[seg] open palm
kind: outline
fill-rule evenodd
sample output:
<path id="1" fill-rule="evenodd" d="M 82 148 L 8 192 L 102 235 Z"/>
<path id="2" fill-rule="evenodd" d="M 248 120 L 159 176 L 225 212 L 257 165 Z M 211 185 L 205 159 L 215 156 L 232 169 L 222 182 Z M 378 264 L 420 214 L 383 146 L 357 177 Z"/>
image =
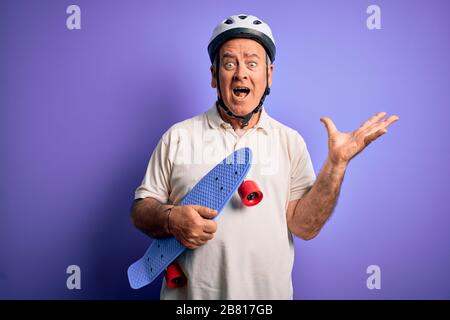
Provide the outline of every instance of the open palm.
<path id="1" fill-rule="evenodd" d="M 379 112 L 361 125 L 358 129 L 350 133 L 346 133 L 338 131 L 332 120 L 329 118 L 324 117 L 319 120 L 324 123 L 328 133 L 328 156 L 331 161 L 336 164 L 346 164 L 355 156 L 367 147 L 372 142 L 387 132 L 387 127 L 398 120 L 399 120 L 399 117 L 395 115 L 390 116 L 383 120 L 382 120 L 386 113 L 384 112 Z"/>

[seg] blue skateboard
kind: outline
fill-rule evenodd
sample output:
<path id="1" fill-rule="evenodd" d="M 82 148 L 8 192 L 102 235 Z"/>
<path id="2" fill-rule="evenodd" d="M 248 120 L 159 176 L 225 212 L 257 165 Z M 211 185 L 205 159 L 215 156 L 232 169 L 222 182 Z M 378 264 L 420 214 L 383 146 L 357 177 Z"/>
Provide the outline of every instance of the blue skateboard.
<path id="1" fill-rule="evenodd" d="M 252 181 L 247 181 L 242 183 L 251 166 L 252 154 L 250 148 L 242 148 L 234 152 L 214 167 L 207 175 L 203 177 L 183 199 L 178 205 L 199 205 L 208 207 L 218 212 L 214 219 L 219 215 L 240 185 L 239 194 L 242 199 L 244 204 L 248 206 L 257 204 L 262 198 L 262 193 L 255 189 L 256 184 Z M 142 258 L 133 263 L 128 269 L 128 277 L 130 285 L 133 289 L 139 289 L 155 280 L 173 261 L 187 249 L 173 236 L 162 238 L 154 239 Z M 243 184 L 250 183 L 246 188 Z"/>

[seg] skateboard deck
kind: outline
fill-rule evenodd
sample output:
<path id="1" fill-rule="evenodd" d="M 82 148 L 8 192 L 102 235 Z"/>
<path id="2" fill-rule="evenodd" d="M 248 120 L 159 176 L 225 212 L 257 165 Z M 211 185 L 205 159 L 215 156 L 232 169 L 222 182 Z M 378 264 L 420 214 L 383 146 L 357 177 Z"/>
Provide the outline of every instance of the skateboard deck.
<path id="1" fill-rule="evenodd" d="M 252 154 L 250 148 L 243 148 L 235 151 L 218 164 L 197 183 L 178 205 L 200 205 L 219 211 L 214 220 L 218 216 L 236 191 L 247 174 L 251 166 Z M 156 239 L 155 238 L 143 256 L 129 267 L 127 272 L 130 285 L 133 289 L 138 289 L 149 284 L 159 276 L 166 268 L 173 261 L 187 249 L 173 236 Z"/>

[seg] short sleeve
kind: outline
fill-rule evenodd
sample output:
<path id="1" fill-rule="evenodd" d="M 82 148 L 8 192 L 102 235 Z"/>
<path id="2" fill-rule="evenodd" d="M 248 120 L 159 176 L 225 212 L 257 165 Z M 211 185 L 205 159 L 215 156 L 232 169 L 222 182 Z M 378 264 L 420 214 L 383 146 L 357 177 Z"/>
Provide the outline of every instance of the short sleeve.
<path id="1" fill-rule="evenodd" d="M 161 139 L 152 154 L 147 167 L 145 175 L 140 186 L 135 190 L 135 199 L 150 197 L 154 198 L 163 203 L 167 203 L 170 193 L 170 185 L 169 181 L 170 177 L 170 162 L 168 156 L 169 155 L 167 143 L 162 139 Z"/>
<path id="2" fill-rule="evenodd" d="M 300 135 L 301 134 L 296 133 L 295 140 L 295 145 L 293 151 L 291 166 L 291 174 L 290 179 L 291 183 L 290 194 L 290 201 L 299 199 L 311 188 L 315 181 L 316 177 L 313 166 L 306 144 L 304 140 Z"/>

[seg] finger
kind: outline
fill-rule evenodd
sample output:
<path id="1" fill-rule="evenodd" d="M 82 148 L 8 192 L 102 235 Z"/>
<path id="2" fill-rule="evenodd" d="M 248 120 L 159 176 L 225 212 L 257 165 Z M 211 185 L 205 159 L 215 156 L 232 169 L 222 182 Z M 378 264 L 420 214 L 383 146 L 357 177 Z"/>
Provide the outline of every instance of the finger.
<path id="1" fill-rule="evenodd" d="M 389 116 L 386 120 L 382 121 L 385 123 L 385 128 L 386 128 L 393 123 L 399 120 L 399 117 L 396 115 L 391 115 L 393 116 Z"/>
<path id="2" fill-rule="evenodd" d="M 206 240 L 198 239 L 199 240 L 195 241 L 195 246 L 198 247 L 203 245 L 206 244 L 207 241 Z"/>
<path id="3" fill-rule="evenodd" d="M 205 225 L 204 223 L 203 231 L 207 233 L 215 233 L 217 230 L 217 223 L 215 221 L 211 220 L 205 220 Z"/>
<path id="4" fill-rule="evenodd" d="M 385 128 L 383 128 L 369 135 L 368 135 L 364 138 L 364 142 L 365 146 L 369 145 L 372 142 L 387 132 L 387 129 Z"/>
<path id="5" fill-rule="evenodd" d="M 395 115 L 391 115 L 393 116 L 390 116 L 381 122 L 378 123 L 373 125 L 361 133 L 365 136 L 367 136 L 373 134 L 373 133 L 386 128 L 393 123 L 399 120 L 399 117 Z"/>
<path id="6" fill-rule="evenodd" d="M 327 130 L 328 134 L 329 138 L 330 136 L 330 135 L 337 131 L 337 129 L 333 122 L 330 118 L 325 117 L 321 117 L 320 120 L 325 126 Z"/>
<path id="7" fill-rule="evenodd" d="M 201 235 L 199 239 L 200 240 L 206 242 L 213 239 L 214 238 L 214 234 L 212 233 L 205 233 Z"/>
<path id="8" fill-rule="evenodd" d="M 199 246 L 194 243 L 195 242 L 190 241 L 186 241 L 182 243 L 184 246 L 190 249 L 195 249 Z"/>
<path id="9" fill-rule="evenodd" d="M 183 245 L 190 249 L 195 249 L 202 245 L 206 243 L 206 241 L 202 240 L 199 238 L 194 238 L 196 239 L 190 238 L 192 239 L 187 240 Z"/>
<path id="10" fill-rule="evenodd" d="M 395 115 L 391 115 L 379 123 L 373 126 L 378 126 L 378 128 L 385 128 L 389 126 L 391 124 L 399 120 L 399 117 Z"/>
<path id="11" fill-rule="evenodd" d="M 217 210 L 214 210 L 210 208 L 197 205 L 193 205 L 192 208 L 194 208 L 199 214 L 201 216 L 204 218 L 210 219 L 215 217 L 217 214 L 218 213 Z"/>
<path id="12" fill-rule="evenodd" d="M 355 132 L 357 134 L 362 131 L 368 128 L 383 118 L 386 114 L 386 112 L 379 112 L 363 123 Z"/>

